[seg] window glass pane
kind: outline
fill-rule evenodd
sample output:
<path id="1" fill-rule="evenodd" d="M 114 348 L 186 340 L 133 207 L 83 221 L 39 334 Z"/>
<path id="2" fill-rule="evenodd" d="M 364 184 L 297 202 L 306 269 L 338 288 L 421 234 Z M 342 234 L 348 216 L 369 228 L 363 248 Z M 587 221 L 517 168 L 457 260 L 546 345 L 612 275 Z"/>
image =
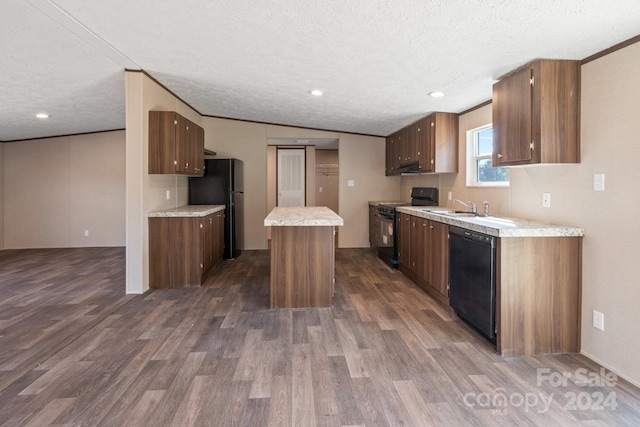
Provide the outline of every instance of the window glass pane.
<path id="1" fill-rule="evenodd" d="M 477 178 L 477 182 L 481 183 L 485 182 L 486 183 L 494 182 L 509 181 L 510 176 L 510 172 L 508 168 L 503 167 L 493 168 L 491 159 L 481 159 L 476 161 Z"/>
<path id="2" fill-rule="evenodd" d="M 477 132 L 477 156 L 489 155 L 492 154 L 493 136 L 493 128 L 489 128 L 481 131 Z"/>

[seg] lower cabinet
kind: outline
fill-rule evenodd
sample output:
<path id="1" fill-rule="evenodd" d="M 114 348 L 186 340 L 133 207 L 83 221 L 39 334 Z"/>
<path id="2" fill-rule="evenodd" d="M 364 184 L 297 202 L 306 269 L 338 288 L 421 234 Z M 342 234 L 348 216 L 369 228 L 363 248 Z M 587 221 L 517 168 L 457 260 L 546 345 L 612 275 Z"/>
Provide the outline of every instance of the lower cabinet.
<path id="1" fill-rule="evenodd" d="M 443 223 L 409 215 L 403 213 L 399 213 L 398 245 L 399 249 L 398 257 L 400 270 L 417 284 L 426 292 L 439 302 L 447 306 L 449 305 L 448 288 L 449 261 L 448 230 L 448 225 Z"/>
<path id="2" fill-rule="evenodd" d="M 224 248 L 224 210 L 202 217 L 149 217 L 149 286 L 154 289 L 199 286 L 204 278 L 215 265 L 222 261 Z"/>
<path id="3" fill-rule="evenodd" d="M 378 246 L 379 233 L 378 212 L 378 206 L 369 205 L 369 241 L 371 249 L 377 250 Z"/>

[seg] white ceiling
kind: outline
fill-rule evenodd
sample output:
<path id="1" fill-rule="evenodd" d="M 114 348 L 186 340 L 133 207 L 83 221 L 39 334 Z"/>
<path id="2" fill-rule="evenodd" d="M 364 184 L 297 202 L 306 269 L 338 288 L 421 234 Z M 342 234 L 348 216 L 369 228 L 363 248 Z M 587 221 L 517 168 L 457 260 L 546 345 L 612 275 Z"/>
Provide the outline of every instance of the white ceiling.
<path id="1" fill-rule="evenodd" d="M 494 79 L 535 58 L 581 59 L 640 34 L 640 2 L 636 0 L 509 0 L 328 0 L 320 1 L 296 0 L 245 1 L 241 0 L 113 0 L 98 2 L 82 0 L 4 0 L 0 17 L 0 44 L 3 64 L 0 68 L 0 141 L 125 128 L 124 67 L 143 69 L 202 114 L 306 127 L 385 136 L 433 111 L 459 112 L 490 99 Z M 426 93 L 437 90 L 445 91 L 445 98 L 429 98 Z M 34 119 L 37 112 L 48 112 L 52 116 L 45 121 Z M 318 98 L 307 93 L 315 87 L 326 93 Z"/>

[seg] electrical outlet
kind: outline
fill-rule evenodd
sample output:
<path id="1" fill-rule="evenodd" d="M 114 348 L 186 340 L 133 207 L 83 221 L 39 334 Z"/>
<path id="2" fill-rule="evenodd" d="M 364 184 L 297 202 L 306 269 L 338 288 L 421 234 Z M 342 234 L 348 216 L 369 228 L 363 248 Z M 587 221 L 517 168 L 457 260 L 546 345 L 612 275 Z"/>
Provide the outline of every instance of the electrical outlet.
<path id="1" fill-rule="evenodd" d="M 603 174 L 594 174 L 594 191 L 604 191 L 605 189 L 605 175 Z"/>
<path id="2" fill-rule="evenodd" d="M 353 180 L 348 180 L 347 182 L 347 186 L 350 187 L 355 187 L 355 181 Z"/>
<path id="3" fill-rule="evenodd" d="M 166 190 L 166 199 L 169 200 L 170 200 L 171 196 L 171 194 L 170 190 Z"/>
<path id="4" fill-rule="evenodd" d="M 551 206 L 551 194 L 549 193 L 543 193 L 542 204 L 543 207 L 548 208 Z"/>
<path id="5" fill-rule="evenodd" d="M 602 331 L 604 331 L 604 314 L 595 310 L 593 310 L 593 327 Z"/>
<path id="6" fill-rule="evenodd" d="M 448 194 L 448 199 L 449 201 L 453 200 L 452 191 L 449 191 Z"/>
<path id="7" fill-rule="evenodd" d="M 87 237 L 89 236 L 89 230 L 84 230 L 84 236 Z"/>

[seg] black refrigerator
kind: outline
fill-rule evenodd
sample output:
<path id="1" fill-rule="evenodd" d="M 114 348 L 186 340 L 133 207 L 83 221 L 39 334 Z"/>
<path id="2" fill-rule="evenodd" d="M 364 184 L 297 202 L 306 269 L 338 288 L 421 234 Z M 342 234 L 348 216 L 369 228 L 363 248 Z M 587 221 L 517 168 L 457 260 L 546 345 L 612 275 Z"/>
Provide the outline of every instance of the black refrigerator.
<path id="1" fill-rule="evenodd" d="M 224 259 L 235 259 L 242 253 L 244 240 L 243 225 L 243 161 L 236 159 L 205 159 L 204 177 L 189 177 L 189 205 L 225 205 L 225 236 Z"/>

